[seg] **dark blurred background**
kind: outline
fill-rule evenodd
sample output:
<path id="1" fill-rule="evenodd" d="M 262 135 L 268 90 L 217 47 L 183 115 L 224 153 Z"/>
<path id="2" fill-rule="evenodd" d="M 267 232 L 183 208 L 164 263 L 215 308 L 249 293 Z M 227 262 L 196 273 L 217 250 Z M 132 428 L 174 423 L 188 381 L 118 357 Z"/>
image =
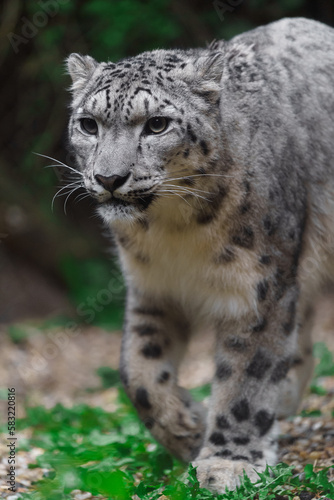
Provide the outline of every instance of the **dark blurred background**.
<path id="1" fill-rule="evenodd" d="M 70 81 L 64 70 L 64 58 L 72 52 L 88 53 L 100 61 L 118 59 L 156 48 L 203 46 L 215 38 L 229 38 L 245 30 L 288 16 L 303 16 L 322 21 L 330 25 L 334 24 L 334 0 L 224 0 L 220 1 L 192 0 L 115 0 L 111 1 L 95 0 L 1 0 L 1 44 L 0 48 L 1 90 L 0 211 L 0 322 L 9 323 L 28 318 L 68 316 L 81 311 L 81 317 L 87 319 L 82 313 L 84 307 L 94 307 L 94 323 L 105 326 L 118 327 L 121 321 L 124 290 L 120 284 L 113 257 L 109 255 L 110 241 L 104 236 L 89 199 L 77 200 L 78 191 L 67 200 L 67 216 L 64 212 L 65 195 L 56 199 L 52 212 L 51 201 L 61 183 L 60 174 L 53 168 L 43 168 L 57 162 L 32 154 L 36 152 L 53 157 L 69 165 L 73 164 L 66 150 L 66 132 L 69 98 L 68 88 Z M 99 301 L 110 302 L 107 308 L 97 306 Z"/>

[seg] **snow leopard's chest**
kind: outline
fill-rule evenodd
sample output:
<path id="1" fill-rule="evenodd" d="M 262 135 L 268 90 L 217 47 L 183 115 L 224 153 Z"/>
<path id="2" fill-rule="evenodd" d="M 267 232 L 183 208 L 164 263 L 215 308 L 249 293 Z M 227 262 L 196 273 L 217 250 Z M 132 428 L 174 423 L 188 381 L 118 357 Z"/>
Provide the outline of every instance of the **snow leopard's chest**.
<path id="1" fill-rule="evenodd" d="M 132 244 L 125 245 L 120 252 L 120 256 L 127 278 L 136 289 L 150 295 L 154 298 L 159 297 L 173 300 L 182 307 L 191 316 L 198 319 L 203 319 L 211 317 L 239 317 L 252 309 L 254 300 L 253 285 L 257 278 L 257 272 L 253 265 L 253 255 L 242 256 L 229 266 L 224 265 L 219 261 L 220 249 L 223 245 L 219 238 L 194 229 L 193 231 L 168 233 L 164 231 L 150 231 L 133 239 Z M 244 279 L 244 267 L 248 267 L 248 279 Z"/>

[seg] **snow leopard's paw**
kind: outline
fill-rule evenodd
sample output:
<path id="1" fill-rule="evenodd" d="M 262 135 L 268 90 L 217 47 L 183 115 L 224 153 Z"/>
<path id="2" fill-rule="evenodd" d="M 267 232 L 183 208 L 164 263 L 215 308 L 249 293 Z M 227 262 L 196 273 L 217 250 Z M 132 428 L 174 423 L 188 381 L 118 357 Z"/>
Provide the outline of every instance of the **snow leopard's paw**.
<path id="1" fill-rule="evenodd" d="M 265 469 L 265 464 L 259 464 L 255 465 L 245 461 L 239 460 L 228 460 L 217 457 L 211 457 L 204 459 L 199 459 L 193 462 L 193 466 L 197 468 L 197 477 L 201 487 L 206 488 L 216 493 L 221 494 L 225 493 L 226 488 L 233 490 L 240 484 L 244 471 L 253 483 L 260 479 L 256 472 L 257 469 L 260 472 Z"/>

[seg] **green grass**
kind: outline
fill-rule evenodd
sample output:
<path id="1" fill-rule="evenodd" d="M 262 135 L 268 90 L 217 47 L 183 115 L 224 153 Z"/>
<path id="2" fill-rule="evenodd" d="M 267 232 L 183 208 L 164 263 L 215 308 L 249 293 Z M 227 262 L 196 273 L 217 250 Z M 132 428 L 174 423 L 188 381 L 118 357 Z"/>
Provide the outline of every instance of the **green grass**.
<path id="1" fill-rule="evenodd" d="M 93 495 L 100 494 L 111 500 L 129 500 L 134 493 L 141 499 L 158 500 L 162 494 L 173 500 L 194 499 L 198 500 L 221 499 L 275 499 L 285 495 L 291 500 L 298 491 L 308 491 L 334 499 L 334 484 L 328 481 L 326 469 L 316 473 L 311 465 L 305 466 L 305 477 L 303 481 L 293 475 L 292 467 L 280 464 L 260 474 L 258 482 L 252 485 L 246 476 L 243 485 L 235 491 L 217 496 L 199 487 L 194 467 L 181 464 L 155 442 L 138 418 L 133 408 L 122 390 L 120 388 L 118 410 L 110 414 L 99 408 L 92 408 L 86 405 L 78 405 L 70 409 L 58 405 L 50 410 L 40 407 L 30 408 L 25 419 L 18 422 L 19 430 L 30 425 L 33 429 L 33 435 L 29 442 L 21 443 L 22 448 L 36 446 L 46 451 L 36 459 L 36 465 L 51 470 L 50 474 L 36 484 L 36 492 L 23 494 L 23 498 L 55 500 L 71 498 L 70 492 L 75 489 L 91 492 Z"/>
<path id="2" fill-rule="evenodd" d="M 17 421 L 17 429 L 32 428 L 32 436 L 29 440 L 19 439 L 20 449 L 29 449 L 34 446 L 44 449 L 44 453 L 38 457 L 33 467 L 43 467 L 50 471 L 44 478 L 35 484 L 35 492 L 22 494 L 22 499 L 47 500 L 62 500 L 74 498 L 70 493 L 74 489 L 90 492 L 111 500 L 129 500 L 134 495 L 143 500 L 157 500 L 164 494 L 171 500 L 248 499 L 260 499 L 291 500 L 302 492 L 309 492 L 318 498 L 334 499 L 334 484 L 328 481 L 328 468 L 315 472 L 311 463 L 305 467 L 303 480 L 293 472 L 293 468 L 283 463 L 269 468 L 264 472 L 259 474 L 259 480 L 253 485 L 245 475 L 242 485 L 236 490 L 220 495 L 214 495 L 208 491 L 200 488 L 196 476 L 196 471 L 191 465 L 188 467 L 171 456 L 164 448 L 157 444 L 140 420 L 121 386 L 118 372 L 107 367 L 102 367 L 98 370 L 103 388 L 114 387 L 117 392 L 117 410 L 113 413 L 81 404 L 69 409 L 59 404 L 48 410 L 43 407 L 27 408 L 27 417 Z M 319 377 L 332 375 L 334 363 L 328 349 L 322 344 L 316 344 L 315 353 L 319 360 L 316 369 L 313 385 L 320 393 Z M 210 394 L 210 385 L 205 386 L 192 390 L 193 397 L 199 401 Z"/>
<path id="3" fill-rule="evenodd" d="M 316 495 L 334 499 L 334 484 L 328 481 L 327 468 L 319 472 L 314 472 L 311 464 L 305 467 L 305 477 L 302 481 L 293 472 L 293 468 L 283 463 L 271 468 L 260 474 L 257 482 L 253 485 L 248 478 L 244 477 L 243 483 L 237 490 L 221 495 L 214 495 L 208 491 L 199 487 L 195 469 L 191 466 L 187 467 L 175 459 L 158 444 L 154 440 L 142 423 L 120 385 L 118 372 L 105 367 L 99 370 L 103 387 L 114 386 L 118 391 L 118 406 L 115 412 L 109 413 L 99 408 L 93 408 L 86 405 L 78 405 L 69 409 L 59 405 L 49 410 L 43 407 L 27 408 L 27 418 L 18 421 L 18 430 L 30 426 L 33 430 L 32 438 L 24 443 L 21 439 L 21 448 L 41 447 L 45 453 L 38 457 L 35 466 L 50 469 L 50 474 L 35 485 L 36 490 L 31 493 L 23 494 L 21 498 L 56 500 L 74 498 L 69 494 L 74 488 L 90 492 L 94 495 L 100 494 L 111 500 L 128 500 L 135 494 L 142 500 L 158 500 L 163 494 L 172 500 L 247 499 L 293 499 L 300 491 L 308 491 Z M 210 394 L 207 385 L 193 391 L 195 398 L 200 399 Z"/>

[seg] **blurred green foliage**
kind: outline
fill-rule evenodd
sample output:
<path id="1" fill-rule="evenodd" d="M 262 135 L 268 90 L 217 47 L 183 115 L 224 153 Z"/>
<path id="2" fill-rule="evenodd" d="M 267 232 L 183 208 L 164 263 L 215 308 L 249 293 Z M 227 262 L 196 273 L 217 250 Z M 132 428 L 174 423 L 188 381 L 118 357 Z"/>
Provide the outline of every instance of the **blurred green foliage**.
<path id="1" fill-rule="evenodd" d="M 190 392 L 192 396 L 195 401 L 201 401 L 205 398 L 210 396 L 211 394 L 211 384 L 209 383 L 202 386 L 196 388 L 190 389 Z"/>
<path id="2" fill-rule="evenodd" d="M 56 200 L 54 214 L 51 210 L 51 204 L 56 188 L 61 182 L 54 169 L 43 169 L 46 165 L 57 163 L 31 154 L 35 152 L 45 154 L 71 165 L 73 160 L 66 150 L 66 132 L 69 78 L 65 75 L 64 60 L 71 52 L 88 53 L 99 60 L 116 60 L 150 49 L 168 47 L 188 47 L 204 45 L 215 38 L 228 38 L 244 30 L 287 16 L 302 15 L 333 23 L 334 9 L 332 2 L 304 0 L 247 0 L 231 3 L 222 22 L 213 3 L 202 0 L 114 0 L 110 2 L 102 0 L 5 0 L 2 5 L 0 60 L 2 74 L 8 77 L 1 80 L 3 99 L 0 104 L 1 119 L 0 180 L 0 233 L 8 235 L 2 249 L 27 261 L 47 275 L 57 279 L 68 287 L 76 305 L 87 296 L 96 294 L 97 287 L 105 288 L 102 278 L 97 286 L 95 274 L 102 277 L 103 273 L 97 270 L 95 261 L 83 262 L 88 259 L 106 259 L 102 249 L 108 244 L 101 238 L 99 225 L 91 218 L 92 208 L 88 199 L 74 204 L 75 196 L 69 198 L 68 217 L 63 214 L 63 204 L 66 196 Z M 21 215 L 21 226 L 13 215 L 13 208 Z M 86 273 L 90 276 L 84 283 L 80 276 Z M 85 292 L 78 292 L 77 279 Z"/>
<path id="3" fill-rule="evenodd" d="M 120 388 L 121 386 L 121 382 L 120 378 L 119 371 L 106 366 L 101 366 L 103 367 L 98 368 L 96 372 L 100 377 L 101 378 L 102 386 L 105 389 L 112 387 L 115 387 Z"/>
<path id="4" fill-rule="evenodd" d="M 83 8 L 83 14 L 92 21 L 89 35 L 93 50 L 92 54 L 98 59 L 104 60 L 109 52 L 113 60 L 117 60 L 138 50 L 142 51 L 171 44 L 180 34 L 181 28 L 175 19 L 169 15 L 167 9 L 169 0 L 149 0 L 145 2 L 138 0 L 127 0 L 120 2 L 106 2 L 102 0 L 95 0 L 86 3 Z M 143 29 L 147 24 L 149 19 L 149 29 Z"/>
<path id="5" fill-rule="evenodd" d="M 334 376 L 334 361 L 332 353 L 323 342 L 318 342 L 314 344 L 313 349 L 314 357 L 319 360 L 318 364 L 316 365 L 314 374 L 316 378 L 321 377 Z"/>
<path id="6" fill-rule="evenodd" d="M 16 344 L 20 344 L 24 342 L 26 339 L 28 335 L 28 330 L 22 326 L 20 325 L 14 325 L 16 324 L 9 326 L 8 330 L 8 334 L 12 342 Z"/>
<path id="7" fill-rule="evenodd" d="M 60 269 L 67 285 L 69 295 L 76 307 L 76 313 L 79 319 L 87 324 L 94 324 L 103 328 L 116 329 L 121 329 L 123 318 L 123 311 L 125 299 L 125 288 L 123 279 L 116 262 L 106 259 L 87 259 L 82 261 L 67 254 L 62 260 L 60 264 Z"/>

